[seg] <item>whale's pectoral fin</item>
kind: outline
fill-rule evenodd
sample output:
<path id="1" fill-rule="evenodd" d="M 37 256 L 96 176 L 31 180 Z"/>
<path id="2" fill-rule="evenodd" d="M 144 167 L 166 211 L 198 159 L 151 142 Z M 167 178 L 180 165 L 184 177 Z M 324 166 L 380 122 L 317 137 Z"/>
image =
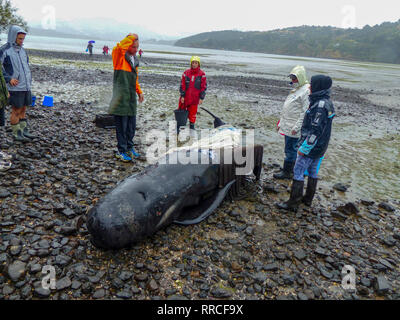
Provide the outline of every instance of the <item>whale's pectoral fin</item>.
<path id="1" fill-rule="evenodd" d="M 228 193 L 231 187 L 235 182 L 235 180 L 229 183 L 222 189 L 217 192 L 211 197 L 202 202 L 202 206 L 196 206 L 184 208 L 182 212 L 178 218 L 173 222 L 180 225 L 188 225 L 197 224 L 203 221 L 212 214 L 215 209 L 220 205 Z"/>

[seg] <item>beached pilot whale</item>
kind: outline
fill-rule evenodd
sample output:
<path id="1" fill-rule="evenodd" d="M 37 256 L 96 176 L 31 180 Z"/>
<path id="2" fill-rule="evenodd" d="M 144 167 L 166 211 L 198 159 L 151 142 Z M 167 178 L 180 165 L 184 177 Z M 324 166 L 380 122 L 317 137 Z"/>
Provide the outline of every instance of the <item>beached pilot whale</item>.
<path id="1" fill-rule="evenodd" d="M 216 124 L 224 124 L 213 130 L 211 137 L 204 141 L 199 140 L 197 146 L 177 148 L 168 152 L 154 165 L 148 166 L 143 172 L 129 177 L 122 181 L 109 193 L 96 204 L 88 213 L 87 226 L 90 233 L 92 243 L 97 247 L 105 249 L 121 249 L 152 235 L 159 230 L 173 223 L 186 225 L 199 223 L 208 217 L 221 203 L 229 193 L 232 197 L 238 196 L 245 181 L 245 175 L 238 173 L 238 169 L 247 170 L 246 174 L 255 174 L 257 181 L 261 174 L 263 147 L 258 145 L 246 147 L 242 147 L 240 131 L 223 123 L 216 117 Z M 193 157 L 199 159 L 197 163 L 182 164 L 171 161 L 180 155 L 185 157 L 190 152 Z M 237 164 L 236 156 L 246 157 L 246 163 Z"/>

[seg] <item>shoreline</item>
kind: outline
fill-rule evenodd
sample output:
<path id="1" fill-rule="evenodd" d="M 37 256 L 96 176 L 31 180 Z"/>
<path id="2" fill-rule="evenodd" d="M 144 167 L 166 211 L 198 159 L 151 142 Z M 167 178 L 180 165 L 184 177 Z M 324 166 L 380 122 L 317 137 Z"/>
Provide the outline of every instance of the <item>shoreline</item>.
<path id="1" fill-rule="evenodd" d="M 28 109 L 28 120 L 39 139 L 21 146 L 13 144 L 8 123 L 0 138 L 1 147 L 14 155 L 13 168 L 7 173 L 0 173 L 0 299 L 52 299 L 56 300 L 93 299 L 233 299 L 400 299 L 400 240 L 400 203 L 393 198 L 385 205 L 383 199 L 359 198 L 355 201 L 348 200 L 346 194 L 333 189 L 331 181 L 323 181 L 311 208 L 301 207 L 297 213 L 285 213 L 274 208 L 275 201 L 288 198 L 289 181 L 273 181 L 271 176 L 278 167 L 282 154 L 282 141 L 271 141 L 280 147 L 264 158 L 264 172 L 260 183 L 249 185 L 246 199 L 231 202 L 227 200 L 205 221 L 198 225 L 183 227 L 172 225 L 133 247 L 115 252 L 105 252 L 92 247 L 84 221 L 89 208 L 124 178 L 145 169 L 145 133 L 152 129 L 165 129 L 177 103 L 180 74 L 185 64 L 179 61 L 172 65 L 170 60 L 147 60 L 149 65 L 140 74 L 141 84 L 146 90 L 146 99 L 139 112 L 138 134 L 134 141 L 142 157 L 133 164 L 123 164 L 114 159 L 115 131 L 95 128 L 93 122 L 95 115 L 104 111 L 109 101 L 112 81 L 112 71 L 105 65 L 75 65 L 76 56 L 67 54 L 58 58 L 67 62 L 49 67 L 35 63 L 31 64 L 36 96 L 53 93 L 58 100 L 54 108 L 36 107 Z M 274 130 L 281 103 L 289 91 L 286 81 L 251 77 L 211 76 L 206 108 L 236 126 L 242 124 L 270 132 Z M 366 122 L 366 132 L 370 127 L 369 116 L 389 124 L 398 121 L 399 113 L 394 109 L 387 119 L 388 108 L 379 110 L 362 97 L 362 91 L 339 88 L 335 91 L 336 104 L 344 115 L 338 121 L 343 135 L 347 124 L 356 118 Z M 40 287 L 41 271 L 44 265 L 56 266 L 57 290 L 47 291 Z M 341 288 L 341 270 L 346 264 L 356 267 L 356 291 L 347 292 Z M 200 113 L 199 128 L 209 128 L 212 119 Z M 327 176 L 336 160 L 331 152 L 332 160 L 327 163 L 323 175 Z M 41 52 L 42 59 L 55 55 Z M 389 133 L 398 136 L 398 128 Z M 347 140 L 331 141 L 339 145 Z M 210 68 L 220 67 L 214 63 Z"/>

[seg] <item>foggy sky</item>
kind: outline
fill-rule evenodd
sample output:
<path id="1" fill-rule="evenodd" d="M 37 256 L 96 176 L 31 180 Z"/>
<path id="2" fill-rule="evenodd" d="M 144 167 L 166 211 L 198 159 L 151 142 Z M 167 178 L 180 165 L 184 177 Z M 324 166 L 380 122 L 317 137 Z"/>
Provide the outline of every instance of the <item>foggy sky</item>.
<path id="1" fill-rule="evenodd" d="M 342 27 L 356 27 L 361 28 L 367 24 L 372 25 L 379 24 L 385 21 L 395 22 L 400 19 L 400 0 L 382 0 L 378 1 L 366 0 L 288 0 L 278 1 L 256 0 L 201 0 L 197 1 L 183 0 L 140 0 L 68 0 L 10 0 L 19 9 L 18 13 L 29 22 L 40 22 L 46 14 L 42 10 L 49 5 L 54 7 L 56 20 L 71 20 L 75 19 L 108 17 L 123 22 L 142 26 L 152 31 L 165 35 L 176 36 L 194 34 L 202 32 L 223 30 L 264 31 L 286 27 L 305 25 L 318 25 Z"/>

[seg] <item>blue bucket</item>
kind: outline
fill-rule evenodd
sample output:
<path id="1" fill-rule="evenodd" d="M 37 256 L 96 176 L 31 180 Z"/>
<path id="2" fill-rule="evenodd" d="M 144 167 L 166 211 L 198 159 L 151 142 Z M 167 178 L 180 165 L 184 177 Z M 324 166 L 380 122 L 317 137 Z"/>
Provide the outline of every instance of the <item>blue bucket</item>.
<path id="1" fill-rule="evenodd" d="M 53 101 L 53 97 L 51 96 L 45 96 L 43 100 L 43 101 L 42 105 L 48 107 L 52 107 L 54 106 Z"/>
<path id="2" fill-rule="evenodd" d="M 324 159 L 324 155 L 323 157 L 321 157 L 317 167 L 317 175 L 318 173 L 319 172 L 322 161 Z M 305 176 L 309 176 L 309 173 L 307 169 L 305 172 Z"/>
<path id="3" fill-rule="evenodd" d="M 32 96 L 32 102 L 31 107 L 34 107 L 36 102 L 36 96 Z"/>

